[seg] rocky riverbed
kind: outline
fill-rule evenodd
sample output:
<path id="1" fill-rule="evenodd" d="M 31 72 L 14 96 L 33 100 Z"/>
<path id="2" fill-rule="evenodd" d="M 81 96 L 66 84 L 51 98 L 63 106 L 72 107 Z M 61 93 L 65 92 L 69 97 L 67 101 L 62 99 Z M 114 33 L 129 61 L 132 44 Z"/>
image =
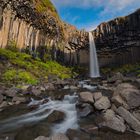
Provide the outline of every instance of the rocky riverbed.
<path id="1" fill-rule="evenodd" d="M 49 83 L 43 85 L 33 86 L 26 85 L 19 88 L 2 86 L 2 84 L 0 88 L 0 140 L 113 140 L 140 140 L 140 80 L 135 77 L 124 77 L 121 73 L 117 73 L 112 77 L 104 80 L 102 79 L 81 81 L 77 80 L 68 80 L 64 81 L 60 80 L 52 81 Z"/>

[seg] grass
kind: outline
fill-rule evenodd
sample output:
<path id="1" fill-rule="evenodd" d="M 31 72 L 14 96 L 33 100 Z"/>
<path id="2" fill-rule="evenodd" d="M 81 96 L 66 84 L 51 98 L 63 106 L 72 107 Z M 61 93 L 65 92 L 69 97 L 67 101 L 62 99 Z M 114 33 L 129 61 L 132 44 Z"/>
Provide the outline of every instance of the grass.
<path id="1" fill-rule="evenodd" d="M 1 77 L 0 80 L 3 80 L 1 81 L 6 82 L 18 84 L 24 83 L 29 84 L 36 84 L 40 82 L 40 81 L 44 81 L 46 82 L 50 76 L 55 77 L 59 77 L 57 78 L 64 79 L 71 78 L 73 75 L 71 69 L 61 65 L 55 61 L 47 61 L 46 63 L 41 61 L 39 58 L 35 59 L 31 56 L 27 54 L 18 52 L 14 52 L 10 50 L 6 49 L 1 49 L 0 47 L 0 62 L 2 69 L 2 71 L 0 77 Z"/>
<path id="2" fill-rule="evenodd" d="M 114 73 L 119 72 L 120 72 L 125 75 L 127 74 L 131 74 L 132 73 L 138 77 L 140 77 L 140 63 L 135 63 L 137 64 L 128 64 L 118 67 L 110 67 L 102 68 L 101 71 L 104 75 L 106 75 L 112 72 L 116 72 Z"/>

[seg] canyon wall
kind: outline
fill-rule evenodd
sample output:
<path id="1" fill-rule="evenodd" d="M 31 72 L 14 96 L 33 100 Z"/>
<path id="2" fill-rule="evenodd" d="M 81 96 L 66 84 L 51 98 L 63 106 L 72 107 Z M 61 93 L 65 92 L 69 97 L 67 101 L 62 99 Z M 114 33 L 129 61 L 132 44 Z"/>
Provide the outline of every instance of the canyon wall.
<path id="1" fill-rule="evenodd" d="M 115 19 L 108 22 L 103 23 L 98 26 L 93 32 L 95 39 L 95 41 L 98 51 L 100 63 L 101 66 L 112 65 L 120 65 L 128 63 L 133 63 L 140 62 L 140 9 L 135 12 L 129 15 L 124 17 L 120 17 Z"/>
<path id="2" fill-rule="evenodd" d="M 43 53 L 50 53 L 52 58 L 65 64 L 72 65 L 83 64 L 87 63 L 83 57 L 83 53 L 86 54 L 87 50 L 82 51 L 82 48 L 88 47 L 87 34 L 83 31 L 79 31 L 73 26 L 65 23 L 61 21 L 56 11 L 51 3 L 49 7 L 48 3 L 45 7 L 40 7 L 45 5 L 42 0 L 38 1 L 33 0 L 32 2 L 29 0 L 0 0 L 0 46 L 1 48 L 5 48 L 9 45 L 14 44 L 21 50 L 28 48 L 30 50 L 31 54 L 36 52 L 36 50 L 40 50 Z M 49 0 L 46 2 L 51 2 Z M 40 49 L 45 49 L 43 50 Z"/>

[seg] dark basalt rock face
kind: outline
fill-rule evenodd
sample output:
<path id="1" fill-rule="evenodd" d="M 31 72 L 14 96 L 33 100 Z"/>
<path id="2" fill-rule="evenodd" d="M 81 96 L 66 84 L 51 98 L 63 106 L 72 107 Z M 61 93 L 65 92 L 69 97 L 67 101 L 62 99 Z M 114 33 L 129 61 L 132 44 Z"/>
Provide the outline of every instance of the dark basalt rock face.
<path id="1" fill-rule="evenodd" d="M 93 32 L 95 38 L 95 42 L 98 49 L 100 61 L 101 61 L 101 65 L 112 64 L 119 64 L 117 65 L 128 63 L 132 63 L 140 61 L 140 56 L 139 58 L 140 52 L 140 27 L 140 9 L 137 10 L 137 11 L 125 17 L 120 17 L 105 23 L 100 24 Z"/>

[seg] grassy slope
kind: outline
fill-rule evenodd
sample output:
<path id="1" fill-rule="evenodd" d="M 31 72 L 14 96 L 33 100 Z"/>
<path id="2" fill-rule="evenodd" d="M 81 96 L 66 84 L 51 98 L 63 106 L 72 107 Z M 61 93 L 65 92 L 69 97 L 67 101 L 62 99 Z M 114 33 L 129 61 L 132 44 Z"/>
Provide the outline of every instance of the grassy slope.
<path id="1" fill-rule="evenodd" d="M 29 55 L 24 53 L 16 52 L 11 51 L 6 49 L 0 49 L 0 80 L 3 82 L 11 84 L 11 83 L 18 84 L 23 84 L 21 83 L 28 84 L 36 84 L 40 82 L 41 81 L 47 81 L 49 76 L 59 77 L 59 78 L 63 79 L 70 78 L 72 77 L 72 73 L 70 68 L 66 68 L 66 67 L 61 65 L 54 61 L 48 61 L 45 63 L 38 59 L 33 59 L 32 56 Z"/>

